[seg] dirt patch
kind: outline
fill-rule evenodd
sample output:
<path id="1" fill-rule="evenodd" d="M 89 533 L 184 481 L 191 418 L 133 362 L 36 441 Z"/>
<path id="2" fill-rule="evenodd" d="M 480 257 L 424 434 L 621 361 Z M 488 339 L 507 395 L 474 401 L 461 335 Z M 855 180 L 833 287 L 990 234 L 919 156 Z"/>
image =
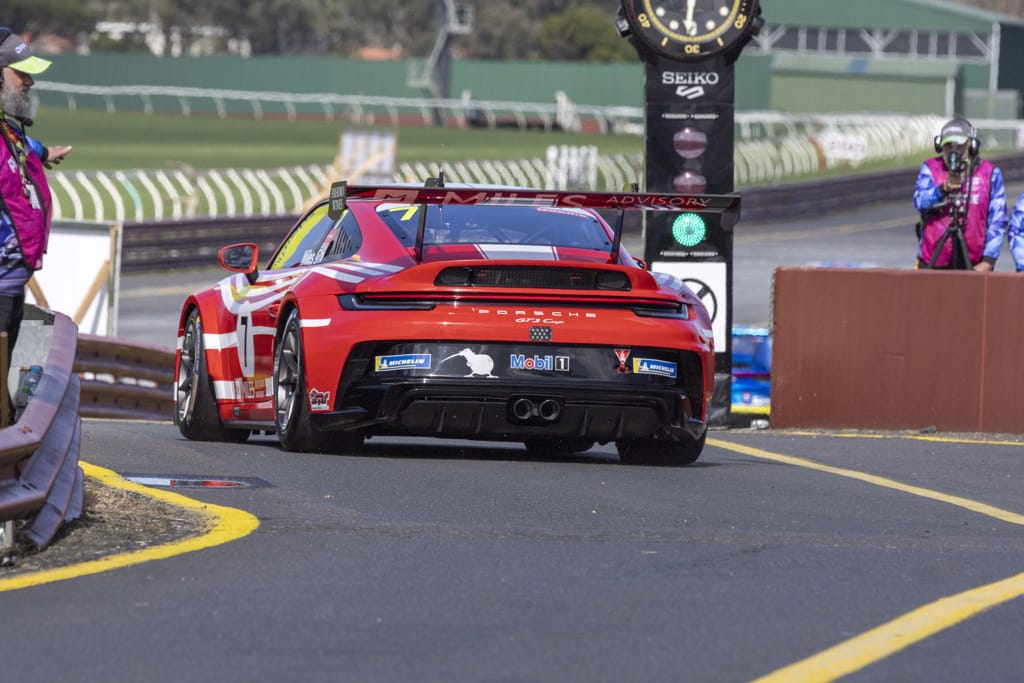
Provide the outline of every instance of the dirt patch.
<path id="1" fill-rule="evenodd" d="M 168 543 L 204 533 L 210 526 L 209 518 L 197 512 L 169 504 L 138 493 L 104 485 L 91 477 L 85 477 L 83 511 L 80 518 L 64 526 L 48 547 L 40 551 L 19 535 L 15 547 L 0 558 L 0 579 L 22 573 L 61 567 Z"/>

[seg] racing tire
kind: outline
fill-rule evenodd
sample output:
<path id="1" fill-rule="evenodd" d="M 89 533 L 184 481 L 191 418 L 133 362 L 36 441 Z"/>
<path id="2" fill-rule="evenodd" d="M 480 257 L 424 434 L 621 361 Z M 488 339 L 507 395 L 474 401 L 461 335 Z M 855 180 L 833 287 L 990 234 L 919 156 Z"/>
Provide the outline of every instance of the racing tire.
<path id="1" fill-rule="evenodd" d="M 183 436 L 191 440 L 241 443 L 248 439 L 251 431 L 244 429 L 225 429 L 218 413 L 211 380 L 208 373 L 202 324 L 198 309 L 193 309 L 187 316 L 176 380 L 175 422 Z"/>
<path id="2" fill-rule="evenodd" d="M 342 454 L 356 452 L 363 443 L 363 434 L 342 432 L 321 432 L 312 424 L 307 394 L 300 317 L 297 309 L 292 309 L 285 323 L 275 349 L 273 378 L 274 394 L 274 412 L 278 437 L 282 447 L 286 451 Z"/>
<path id="3" fill-rule="evenodd" d="M 565 439 L 533 439 L 525 440 L 524 444 L 528 452 L 532 455 L 538 456 L 555 455 L 571 455 L 585 452 L 591 449 L 594 445 L 593 441 L 584 439 L 580 439 L 564 438 Z"/>
<path id="4" fill-rule="evenodd" d="M 621 464 L 630 465 L 683 466 L 692 464 L 698 460 L 705 445 L 707 434 L 707 430 L 697 439 L 689 439 L 673 437 L 659 438 L 649 438 L 615 442 Z"/>

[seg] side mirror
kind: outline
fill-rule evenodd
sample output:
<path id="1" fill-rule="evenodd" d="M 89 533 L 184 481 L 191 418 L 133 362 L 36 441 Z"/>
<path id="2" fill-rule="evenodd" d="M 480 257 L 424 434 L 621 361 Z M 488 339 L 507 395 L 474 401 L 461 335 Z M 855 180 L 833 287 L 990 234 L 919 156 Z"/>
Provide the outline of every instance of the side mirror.
<path id="1" fill-rule="evenodd" d="M 648 270 L 648 266 L 647 262 L 643 259 L 638 258 L 633 256 L 633 259 L 641 270 Z"/>
<path id="2" fill-rule="evenodd" d="M 222 247 L 217 254 L 220 265 L 228 271 L 245 273 L 248 283 L 252 284 L 258 279 L 258 246 L 253 243 L 242 243 Z"/>

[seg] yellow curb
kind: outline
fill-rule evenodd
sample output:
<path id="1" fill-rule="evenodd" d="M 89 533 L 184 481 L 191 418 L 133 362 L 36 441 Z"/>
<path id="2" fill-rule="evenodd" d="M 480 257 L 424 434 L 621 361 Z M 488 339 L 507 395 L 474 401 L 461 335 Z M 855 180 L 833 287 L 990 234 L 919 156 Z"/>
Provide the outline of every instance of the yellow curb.
<path id="1" fill-rule="evenodd" d="M 0 592 L 19 589 L 93 574 L 175 556 L 227 543 L 244 537 L 258 528 L 259 520 L 247 511 L 197 501 L 176 493 L 143 486 L 124 479 L 114 471 L 80 461 L 84 473 L 108 486 L 141 494 L 173 505 L 191 510 L 207 518 L 212 528 L 203 534 L 176 541 L 73 565 L 14 576 L 7 579 L 0 579 Z"/>
<path id="2" fill-rule="evenodd" d="M 896 653 L 911 645 L 968 619 L 986 610 L 1024 595 L 1024 572 L 1002 580 L 939 599 L 816 654 L 758 678 L 754 683 L 827 683 L 864 668 Z M 1005 510 L 977 501 L 921 487 L 904 484 L 895 480 L 850 469 L 826 465 L 804 458 L 776 453 L 716 439 L 708 439 L 708 445 L 750 456 L 839 476 L 945 503 L 1016 525 L 1024 526 L 1024 515 Z"/>

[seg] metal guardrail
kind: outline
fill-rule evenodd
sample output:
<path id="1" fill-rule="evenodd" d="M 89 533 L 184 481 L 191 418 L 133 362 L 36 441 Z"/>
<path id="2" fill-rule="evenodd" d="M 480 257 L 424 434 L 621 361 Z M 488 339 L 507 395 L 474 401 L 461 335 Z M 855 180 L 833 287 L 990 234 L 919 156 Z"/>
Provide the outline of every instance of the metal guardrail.
<path id="1" fill-rule="evenodd" d="M 0 429 L 0 523 L 27 520 L 19 532 L 40 549 L 46 547 L 64 524 L 80 516 L 82 510 L 84 477 L 78 462 L 82 423 L 79 416 L 80 380 L 72 371 L 77 339 L 77 327 L 68 317 L 26 305 L 26 319 L 41 319 L 53 328 L 51 345 L 43 367 L 43 376 L 16 424 Z"/>
<path id="2" fill-rule="evenodd" d="M 164 421 L 173 419 L 173 393 L 175 352 L 169 349 L 142 345 L 124 340 L 92 335 L 80 335 L 73 369 L 81 381 L 81 394 L 80 413 L 81 417 L 120 419 L 146 419 Z"/>
<path id="3" fill-rule="evenodd" d="M 836 179 L 818 180 L 781 185 L 756 187 L 740 190 L 742 197 L 742 222 L 766 222 L 859 208 L 875 203 L 906 200 L 909 226 L 917 220 L 912 204 L 913 192 L 918 170 L 914 168 L 862 174 Z M 989 158 L 1001 169 L 1005 182 L 1024 181 L 1024 152 Z M 1008 203 L 1017 199 L 1008 197 Z"/>
<path id="4" fill-rule="evenodd" d="M 52 328 L 52 337 L 41 380 L 16 423 L 0 430 L 0 523 L 6 532 L 14 529 L 10 522 L 25 520 L 17 532 L 41 550 L 49 544 L 64 524 L 79 517 L 83 508 L 84 476 L 78 462 L 81 433 L 81 417 L 170 420 L 173 415 L 174 352 L 169 349 L 145 346 L 123 340 L 89 335 L 78 336 L 77 326 L 66 316 L 27 305 L 26 320 L 41 320 Z M 14 541 L 4 532 L 0 552 Z"/>

